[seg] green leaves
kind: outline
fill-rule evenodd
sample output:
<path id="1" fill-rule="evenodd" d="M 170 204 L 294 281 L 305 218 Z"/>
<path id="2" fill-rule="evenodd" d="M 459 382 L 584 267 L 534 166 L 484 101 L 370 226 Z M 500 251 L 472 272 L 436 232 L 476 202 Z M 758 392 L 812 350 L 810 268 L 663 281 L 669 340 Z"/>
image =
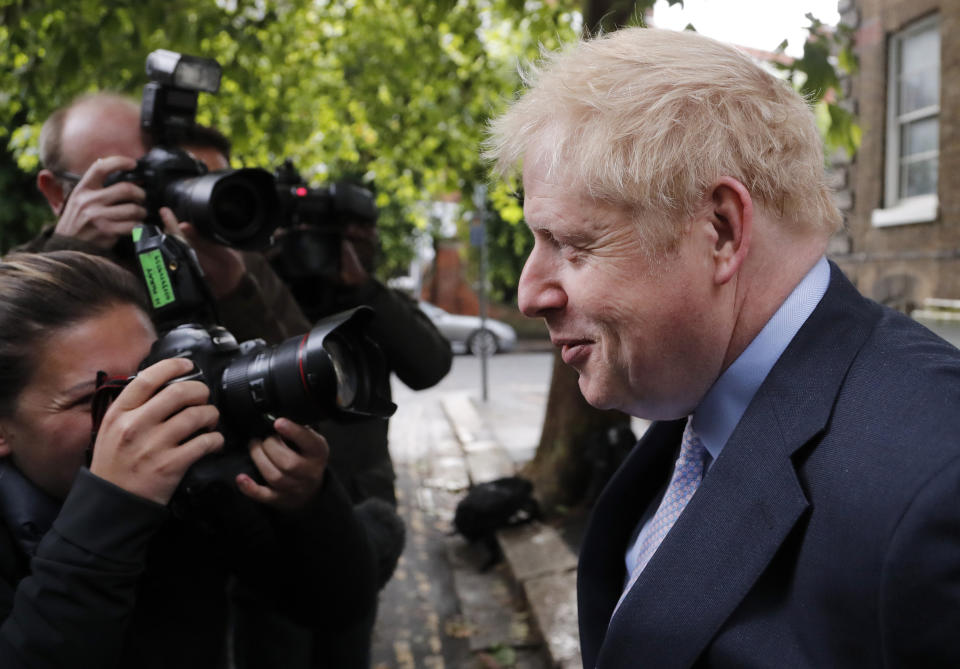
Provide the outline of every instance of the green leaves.
<path id="1" fill-rule="evenodd" d="M 5 47 L 0 53 L 0 138 L 25 173 L 36 169 L 36 136 L 49 113 L 84 91 L 108 89 L 139 96 L 145 82 L 144 61 L 150 51 L 160 48 L 216 58 L 224 70 L 220 94 L 200 96 L 198 120 L 218 127 L 233 140 L 235 163 L 273 168 L 288 156 L 314 184 L 349 176 L 360 178 L 377 191 L 383 210 L 380 226 L 385 248 L 401 258 L 412 228 L 427 226 L 420 203 L 470 188 L 487 177 L 478 153 L 486 121 L 517 88 L 516 60 L 535 56 L 540 42 L 553 47 L 558 39 L 573 39 L 574 2 L 518 3 L 511 0 L 367 0 L 363 2 L 291 0 L 0 0 L 0 31 Z"/>
<path id="2" fill-rule="evenodd" d="M 488 118 L 498 113 L 518 89 L 517 63 L 573 40 L 591 15 L 622 22 L 637 21 L 654 0 L 548 0 L 183 0 L 0 0 L 0 146 L 0 219 L 5 227 L 1 249 L 32 234 L 44 209 L 30 183 L 36 167 L 38 129 L 49 113 L 84 91 L 108 89 L 139 97 L 145 81 L 144 62 L 149 51 L 160 48 L 216 58 L 224 70 L 220 94 L 200 96 L 198 120 L 221 128 L 234 142 L 234 164 L 274 168 L 289 156 L 307 179 L 316 184 L 347 177 L 359 179 L 376 191 L 381 209 L 380 230 L 386 255 L 384 272 L 398 271 L 411 254 L 412 232 L 430 230 L 427 202 L 470 192 L 488 178 L 487 166 L 478 157 Z M 497 184 L 490 187 L 490 265 L 496 293 L 511 298 L 529 242 L 514 184 Z M 828 32 L 810 16 L 815 39 L 788 73 L 805 92 L 818 100 L 827 90 L 839 91 L 836 70 L 856 67 L 849 31 Z M 824 123 L 828 144 L 852 149 L 860 133 L 851 114 L 830 97 Z M 459 223 L 465 240 L 468 226 L 463 205 Z"/>
<path id="3" fill-rule="evenodd" d="M 805 16 L 810 23 L 809 28 L 810 37 L 804 44 L 803 56 L 786 65 L 778 64 L 779 68 L 785 71 L 792 82 L 811 104 L 825 108 L 827 113 L 823 117 L 822 129 L 827 147 L 834 150 L 841 149 L 852 155 L 860 144 L 861 132 L 852 113 L 842 105 L 842 90 L 841 79 L 844 75 L 856 73 L 857 59 L 853 49 L 853 33 L 851 28 L 842 24 L 836 27 L 827 26 L 810 13 Z M 782 53 L 788 44 L 784 41 L 776 50 Z"/>

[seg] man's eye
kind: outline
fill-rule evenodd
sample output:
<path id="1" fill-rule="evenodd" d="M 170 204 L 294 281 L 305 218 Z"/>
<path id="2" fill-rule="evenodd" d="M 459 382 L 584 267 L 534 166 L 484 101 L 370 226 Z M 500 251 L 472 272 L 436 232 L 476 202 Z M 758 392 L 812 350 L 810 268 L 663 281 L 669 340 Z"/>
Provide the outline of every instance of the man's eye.
<path id="1" fill-rule="evenodd" d="M 556 246 L 564 259 L 571 262 L 580 262 L 584 257 L 584 251 L 580 248 L 567 243 L 561 243 Z"/>

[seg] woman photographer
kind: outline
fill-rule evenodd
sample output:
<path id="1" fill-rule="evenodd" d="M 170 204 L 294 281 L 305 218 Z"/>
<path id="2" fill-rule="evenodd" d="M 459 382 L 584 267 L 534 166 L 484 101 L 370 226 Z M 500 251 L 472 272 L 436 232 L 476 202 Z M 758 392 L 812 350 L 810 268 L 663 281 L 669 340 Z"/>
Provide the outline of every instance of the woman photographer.
<path id="1" fill-rule="evenodd" d="M 0 264 L 0 667 L 226 667 L 230 585 L 235 581 L 255 590 L 289 616 L 309 624 L 335 627 L 362 618 L 374 601 L 375 580 L 371 549 L 344 492 L 326 469 L 328 450 L 325 440 L 310 429 L 280 418 L 273 424 L 277 434 L 250 443 L 250 455 L 265 483 L 238 474 L 236 492 L 205 501 L 204 513 L 173 515 L 166 508 L 190 465 L 223 446 L 223 437 L 214 431 L 219 411 L 207 402 L 209 391 L 200 381 L 167 382 L 190 373 L 192 362 L 179 358 L 166 359 L 136 373 L 156 337 L 140 287 L 133 276 L 105 259 L 70 251 L 45 254 L 13 254 Z M 136 375 L 106 411 L 91 452 L 91 403 L 99 370 L 114 376 Z"/>

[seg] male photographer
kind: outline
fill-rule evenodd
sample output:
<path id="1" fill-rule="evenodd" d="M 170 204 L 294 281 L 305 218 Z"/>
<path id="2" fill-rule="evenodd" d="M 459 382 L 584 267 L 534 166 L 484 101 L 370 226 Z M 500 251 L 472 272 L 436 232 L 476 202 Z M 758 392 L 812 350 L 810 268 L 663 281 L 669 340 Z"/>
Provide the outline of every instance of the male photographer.
<path id="1" fill-rule="evenodd" d="M 299 280 L 286 279 L 311 323 L 333 313 L 361 305 L 372 306 L 375 315 L 365 331 L 381 347 L 388 366 L 408 387 L 418 390 L 437 384 L 451 368 L 452 356 L 450 345 L 410 298 L 384 286 L 372 276 L 379 244 L 374 221 L 351 220 L 343 223 L 336 242 L 339 258 L 337 280 L 315 276 Z M 331 444 L 330 466 L 361 511 L 361 520 L 367 528 L 378 559 L 379 587 L 383 587 L 390 578 L 403 547 L 402 521 L 383 502 L 396 506 L 395 474 L 388 447 L 388 420 L 360 416 L 321 422 L 315 426 Z M 314 642 L 313 666 L 362 667 L 369 665 L 369 643 L 375 616 L 371 615 L 364 627 L 338 632 L 336 639 L 320 631 Z M 184 131 L 181 146 L 213 171 L 229 168 L 231 144 L 217 129 L 196 125 Z M 269 629 L 272 636 L 283 637 L 287 647 L 301 646 L 304 640 L 288 627 L 278 626 L 276 618 L 259 618 L 259 611 L 247 606 L 243 625 L 252 628 L 247 636 L 263 636 L 262 629 Z M 257 275 L 274 275 L 264 253 L 242 252 L 246 266 Z M 257 657 L 257 662 L 278 664 L 279 658 L 275 654 Z M 278 232 L 278 246 L 293 240 L 282 227 Z M 259 652 L 262 645 L 247 640 L 248 651 Z M 284 267 L 273 252 L 274 265 L 282 277 Z M 271 645 L 268 653 L 278 652 L 279 644 Z M 297 232 L 310 235 L 309 225 Z M 290 296 L 285 287 L 278 291 Z"/>
<path id="2" fill-rule="evenodd" d="M 21 249 L 30 251 L 77 250 L 107 256 L 130 268 L 133 261 L 132 253 L 123 246 L 133 228 L 147 216 L 144 190 L 134 183 L 123 181 L 104 187 L 105 178 L 116 171 L 133 169 L 149 147 L 149 138 L 141 131 L 139 106 L 131 100 L 113 93 L 95 93 L 82 96 L 52 114 L 43 125 L 40 138 L 40 155 L 43 166 L 37 177 L 37 184 L 57 218 L 57 222 Z M 162 212 L 168 232 L 182 232 L 194 248 L 217 303 L 223 324 L 241 341 L 259 336 L 270 343 L 278 343 L 290 336 L 309 330 L 310 324 L 274 272 L 263 263 L 250 271 L 241 252 L 205 239 L 188 225 L 176 226 L 175 218 L 168 212 Z"/>
<path id="3" fill-rule="evenodd" d="M 339 245 L 339 269 L 332 273 L 319 265 L 313 274 L 291 277 L 284 265 L 285 253 L 270 255 L 277 274 L 286 280 L 304 313 L 312 320 L 362 304 L 372 307 L 376 314 L 367 331 L 383 350 L 390 370 L 411 389 L 420 390 L 433 386 L 447 374 L 452 363 L 452 353 L 449 343 L 410 297 L 379 282 L 374 275 L 378 244 L 376 220 L 352 215 L 344 211 L 337 224 L 340 230 L 334 244 Z M 350 493 L 357 499 L 375 496 L 396 503 L 393 485 L 394 473 L 387 446 L 387 421 L 375 421 L 359 418 L 337 424 L 324 424 L 332 443 L 356 441 L 366 445 L 363 449 L 352 448 L 333 449 L 331 463 L 343 477 Z M 278 234 L 278 246 L 291 242 L 302 248 L 312 248 L 312 244 L 301 244 L 297 235 L 311 235 L 311 224 L 307 223 L 288 233 L 295 235 L 293 240 Z"/>
<path id="4" fill-rule="evenodd" d="M 433 386 L 447 374 L 452 363 L 450 344 L 408 296 L 386 287 L 374 277 L 378 238 L 375 221 L 346 213 L 330 214 L 338 219 L 336 223 L 324 221 L 324 236 L 330 226 L 339 230 L 333 241 L 337 257 L 335 277 L 315 257 L 302 259 L 302 266 L 315 268 L 315 273 L 294 278 L 285 272 L 284 255 L 276 253 L 288 242 L 296 244 L 316 231 L 310 223 L 301 223 L 292 231 L 282 227 L 277 231 L 278 243 L 267 253 L 243 252 L 239 255 L 251 274 L 273 280 L 261 282 L 277 300 L 297 300 L 287 311 L 291 313 L 302 312 L 309 324 L 334 313 L 362 305 L 373 307 L 375 315 L 366 331 L 382 350 L 390 370 L 412 389 L 419 390 Z M 346 421 L 326 421 L 320 427 L 333 443 L 331 463 L 356 503 L 374 497 L 396 504 L 394 485 L 395 476 L 387 445 L 387 420 L 357 417 Z M 226 169 L 230 164 L 231 143 L 221 132 L 208 126 L 194 125 L 183 132 L 180 147 L 205 164 L 210 171 Z M 189 225 L 181 224 L 197 250 L 213 243 L 193 234 Z M 286 286 L 278 282 L 277 275 L 284 278 Z"/>

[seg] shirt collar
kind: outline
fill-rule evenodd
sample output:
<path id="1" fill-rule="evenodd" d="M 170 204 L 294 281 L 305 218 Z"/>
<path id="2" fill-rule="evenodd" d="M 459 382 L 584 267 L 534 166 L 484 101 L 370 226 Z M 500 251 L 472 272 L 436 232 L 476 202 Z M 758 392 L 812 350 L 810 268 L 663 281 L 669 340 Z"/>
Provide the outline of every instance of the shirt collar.
<path id="1" fill-rule="evenodd" d="M 743 415 L 756 392 L 790 342 L 813 311 L 825 293 L 830 280 L 830 266 L 825 257 L 821 257 L 795 288 L 739 357 L 724 371 L 704 397 L 693 414 L 693 428 L 704 444 L 714 462 L 717 458 Z"/>

